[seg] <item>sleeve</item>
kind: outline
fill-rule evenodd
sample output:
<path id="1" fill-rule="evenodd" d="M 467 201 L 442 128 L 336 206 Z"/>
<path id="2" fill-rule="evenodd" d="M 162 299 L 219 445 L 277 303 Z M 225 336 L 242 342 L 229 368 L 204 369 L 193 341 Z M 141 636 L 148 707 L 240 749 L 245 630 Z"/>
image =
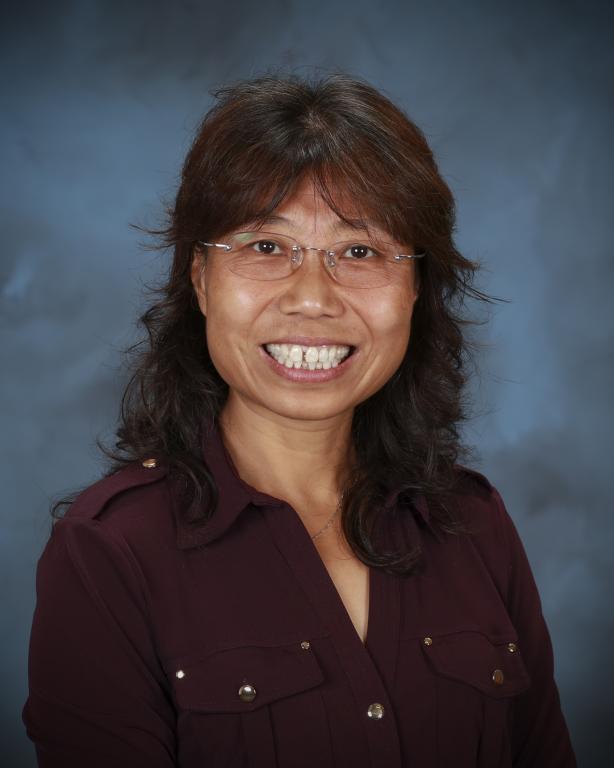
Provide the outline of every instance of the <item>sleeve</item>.
<path id="1" fill-rule="evenodd" d="M 137 562 L 125 541 L 105 530 L 99 521 L 66 518 L 56 523 L 38 564 L 36 576 L 37 601 L 32 624 L 29 652 L 29 695 L 21 714 L 28 736 L 34 742 L 39 766 L 46 768 L 107 768 L 111 766 L 137 768 L 169 768 L 175 765 L 175 714 L 166 680 L 155 651 L 142 576 Z"/>
<path id="2" fill-rule="evenodd" d="M 561 707 L 558 689 L 554 677 L 554 660 L 551 639 L 542 611 L 541 600 L 524 547 L 514 523 L 507 511 L 499 492 L 493 488 L 508 545 L 509 559 L 509 587 L 507 597 L 507 610 L 517 630 L 519 649 L 532 682 L 529 689 L 515 698 L 511 718 L 512 765 L 516 768 L 575 768 L 577 764 Z"/>

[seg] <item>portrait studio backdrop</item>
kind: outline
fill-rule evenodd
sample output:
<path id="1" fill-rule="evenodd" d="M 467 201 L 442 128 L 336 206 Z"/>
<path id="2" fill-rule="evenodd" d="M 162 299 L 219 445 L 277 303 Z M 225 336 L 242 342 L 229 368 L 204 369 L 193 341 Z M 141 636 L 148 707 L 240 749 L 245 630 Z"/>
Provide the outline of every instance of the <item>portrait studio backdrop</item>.
<path id="1" fill-rule="evenodd" d="M 402 107 L 424 131 L 458 200 L 457 243 L 464 254 L 485 264 L 477 285 L 506 301 L 493 308 L 489 324 L 476 333 L 484 347 L 472 388 L 476 417 L 464 428 L 467 441 L 476 446 L 476 466 L 499 488 L 524 541 L 541 594 L 554 645 L 557 678 L 579 765 L 599 766 L 612 751 L 612 555 L 614 539 L 611 515 L 612 439 L 612 171 L 611 162 L 613 57 L 611 42 L 612 15 L 608 3 L 580 2 L 345 2 L 105 2 L 3 3 L 0 52 L 2 79 L 2 245 L 0 261 L 0 307 L 2 370 L 2 529 L 0 558 L 2 663 L 2 763 L 12 768 L 36 764 L 20 718 L 27 691 L 27 648 L 34 601 L 35 566 L 50 532 L 49 503 L 63 493 L 97 479 L 101 465 L 94 438 L 111 439 L 125 376 L 119 351 L 135 339 L 135 319 L 143 306 L 142 282 L 153 281 L 163 272 L 168 256 L 139 250 L 141 235 L 128 224 L 156 225 L 176 186 L 181 161 L 199 117 L 212 105 L 211 89 L 279 67 L 302 74 L 325 74 L 338 68 L 367 79 Z"/>

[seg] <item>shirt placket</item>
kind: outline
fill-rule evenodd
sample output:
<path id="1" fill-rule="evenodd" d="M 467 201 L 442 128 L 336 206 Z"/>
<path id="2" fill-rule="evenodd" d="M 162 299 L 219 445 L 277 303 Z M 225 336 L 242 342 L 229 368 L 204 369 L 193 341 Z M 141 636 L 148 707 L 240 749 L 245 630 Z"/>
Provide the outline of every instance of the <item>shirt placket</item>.
<path id="1" fill-rule="evenodd" d="M 265 518 L 275 543 L 308 598 L 331 632 L 331 638 L 358 708 L 359 721 L 363 723 L 370 754 L 365 756 L 364 766 L 395 768 L 402 766 L 398 731 L 392 703 L 386 688 L 391 689 L 398 650 L 399 614 L 400 601 L 397 581 L 373 568 L 370 574 L 369 621 L 366 646 L 361 640 L 335 586 L 308 533 L 296 512 L 287 503 L 265 509 Z"/>

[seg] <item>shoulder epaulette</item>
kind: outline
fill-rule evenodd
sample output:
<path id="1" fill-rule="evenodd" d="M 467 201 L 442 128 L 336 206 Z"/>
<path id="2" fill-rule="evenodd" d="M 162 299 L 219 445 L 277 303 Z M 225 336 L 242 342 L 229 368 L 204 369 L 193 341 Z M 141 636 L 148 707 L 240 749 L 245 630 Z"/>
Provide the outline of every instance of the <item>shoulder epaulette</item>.
<path id="1" fill-rule="evenodd" d="M 465 466 L 461 465 L 455 465 L 458 470 L 468 476 L 472 478 L 478 482 L 482 485 L 490 492 L 493 488 L 493 487 L 489 480 L 481 473 L 475 470 Z"/>
<path id="2" fill-rule="evenodd" d="M 133 462 L 114 473 L 97 481 L 82 491 L 71 505 L 66 513 L 66 517 L 79 517 L 87 519 L 95 519 L 105 508 L 110 500 L 122 492 L 132 488 L 151 484 L 166 476 L 168 469 L 166 463 L 153 458 L 138 462 Z"/>

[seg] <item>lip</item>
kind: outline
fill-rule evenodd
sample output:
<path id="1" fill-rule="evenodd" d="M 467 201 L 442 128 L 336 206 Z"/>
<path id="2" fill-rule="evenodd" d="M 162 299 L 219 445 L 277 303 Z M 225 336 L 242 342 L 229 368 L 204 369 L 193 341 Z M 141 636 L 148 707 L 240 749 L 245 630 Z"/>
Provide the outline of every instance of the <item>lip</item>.
<path id="1" fill-rule="evenodd" d="M 335 368 L 325 369 L 306 370 L 301 368 L 289 368 L 279 363 L 265 351 L 263 344 L 259 348 L 260 353 L 264 358 L 266 362 L 274 372 L 285 379 L 299 383 L 324 383 L 338 378 L 351 368 L 354 360 L 360 353 L 356 349 L 340 363 Z"/>
<path id="2" fill-rule="evenodd" d="M 271 340 L 263 343 L 263 344 L 283 344 L 293 344 L 305 346 L 313 346 L 340 345 L 352 347 L 355 346 L 346 341 L 333 340 L 333 339 L 321 337 L 309 337 L 298 336 L 294 337 L 288 337 L 280 339 Z"/>

